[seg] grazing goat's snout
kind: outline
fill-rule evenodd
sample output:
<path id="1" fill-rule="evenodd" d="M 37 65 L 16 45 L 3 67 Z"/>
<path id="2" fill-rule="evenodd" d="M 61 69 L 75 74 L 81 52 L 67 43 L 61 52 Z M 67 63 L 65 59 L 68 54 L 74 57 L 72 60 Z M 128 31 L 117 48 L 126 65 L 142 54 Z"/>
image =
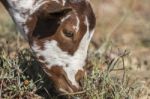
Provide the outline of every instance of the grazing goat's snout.
<path id="1" fill-rule="evenodd" d="M 95 16 L 91 7 L 89 0 L 1 0 L 4 5 L 9 12 L 12 18 L 16 24 L 21 33 L 28 42 L 36 56 L 37 60 L 43 64 L 42 66 L 44 70 L 49 77 L 55 84 L 55 88 L 62 92 L 75 92 L 80 90 L 80 86 L 79 81 L 83 78 L 86 73 L 83 67 L 84 67 L 87 56 L 87 52 L 89 43 L 94 32 L 95 22 Z"/>

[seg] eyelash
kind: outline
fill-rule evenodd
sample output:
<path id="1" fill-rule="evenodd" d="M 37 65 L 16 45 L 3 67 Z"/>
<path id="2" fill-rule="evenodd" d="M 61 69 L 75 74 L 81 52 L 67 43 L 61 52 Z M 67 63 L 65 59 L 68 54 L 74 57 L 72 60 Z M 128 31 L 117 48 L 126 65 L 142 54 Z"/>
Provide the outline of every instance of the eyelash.
<path id="1" fill-rule="evenodd" d="M 66 37 L 72 38 L 74 35 L 74 33 L 73 32 L 64 30 L 63 33 Z"/>

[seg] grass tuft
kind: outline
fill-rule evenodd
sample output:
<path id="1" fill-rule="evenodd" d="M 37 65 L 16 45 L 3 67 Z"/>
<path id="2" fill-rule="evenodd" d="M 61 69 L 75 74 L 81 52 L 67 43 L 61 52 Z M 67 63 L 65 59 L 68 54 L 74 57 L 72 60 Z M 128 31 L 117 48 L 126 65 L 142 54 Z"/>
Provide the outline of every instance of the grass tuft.
<path id="1" fill-rule="evenodd" d="M 91 54 L 90 59 L 89 57 L 90 64 L 92 69 L 88 73 L 88 74 L 82 82 L 83 88 L 84 89 L 80 92 L 67 94 L 67 96 L 72 97 L 78 97 L 82 99 L 131 99 L 137 97 L 139 97 L 139 94 L 141 90 L 141 88 L 137 82 L 133 81 L 131 85 L 130 80 L 127 74 L 128 70 L 124 65 L 125 58 L 127 57 L 129 53 L 127 51 L 117 52 L 116 56 L 112 58 L 113 57 L 110 57 L 113 53 L 109 51 L 106 51 L 110 48 L 105 48 L 107 49 L 100 58 L 98 56 L 97 58 L 97 53 Z M 54 96 L 53 98 L 51 92 L 53 89 L 50 92 L 46 85 L 45 87 L 45 82 L 51 85 L 51 83 L 47 82 L 49 80 L 45 80 L 45 73 L 39 71 L 41 70 L 39 63 L 35 60 L 35 59 L 31 52 L 29 50 L 25 49 L 18 52 L 14 58 L 11 58 L 6 51 L 2 50 L 0 54 L 0 95 L 2 99 L 26 98 L 37 99 L 57 99 L 57 95 Z M 120 75 L 114 75 L 118 72 L 116 71 L 121 71 Z M 59 98 L 61 97 L 60 95 Z"/>
<path id="2" fill-rule="evenodd" d="M 0 55 L 0 86 L 1 84 L 0 89 L 0 94 L 1 98 L 6 99 L 10 98 L 8 99 L 21 98 L 30 97 L 31 94 L 32 96 L 35 91 L 35 89 L 37 89 L 35 85 L 35 81 L 34 83 L 33 80 L 29 79 L 29 76 L 24 74 L 25 69 L 24 72 L 21 68 L 21 63 L 19 62 L 24 60 L 23 59 L 19 60 L 20 56 L 18 56 L 14 58 L 10 58 L 4 50 L 3 50 Z M 19 54 L 22 55 L 24 54 Z"/>

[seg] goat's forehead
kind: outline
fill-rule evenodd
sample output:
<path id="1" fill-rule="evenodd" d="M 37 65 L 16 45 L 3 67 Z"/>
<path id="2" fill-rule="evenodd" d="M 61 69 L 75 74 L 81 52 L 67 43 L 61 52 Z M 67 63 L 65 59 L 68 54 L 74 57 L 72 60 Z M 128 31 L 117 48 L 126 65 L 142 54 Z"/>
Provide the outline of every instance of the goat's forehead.
<path id="1" fill-rule="evenodd" d="M 70 28 L 76 32 L 80 31 L 79 30 L 81 21 L 82 21 L 79 16 L 75 13 L 71 13 L 67 15 L 62 18 L 61 21 L 62 27 Z"/>

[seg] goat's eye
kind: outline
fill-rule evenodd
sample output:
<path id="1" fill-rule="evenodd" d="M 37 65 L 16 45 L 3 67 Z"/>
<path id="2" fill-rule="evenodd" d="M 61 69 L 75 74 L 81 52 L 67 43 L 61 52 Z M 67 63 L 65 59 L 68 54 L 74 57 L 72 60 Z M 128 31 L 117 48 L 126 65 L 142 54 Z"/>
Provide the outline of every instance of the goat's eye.
<path id="1" fill-rule="evenodd" d="M 63 33 L 66 37 L 71 38 L 74 36 L 74 32 L 64 30 Z"/>

